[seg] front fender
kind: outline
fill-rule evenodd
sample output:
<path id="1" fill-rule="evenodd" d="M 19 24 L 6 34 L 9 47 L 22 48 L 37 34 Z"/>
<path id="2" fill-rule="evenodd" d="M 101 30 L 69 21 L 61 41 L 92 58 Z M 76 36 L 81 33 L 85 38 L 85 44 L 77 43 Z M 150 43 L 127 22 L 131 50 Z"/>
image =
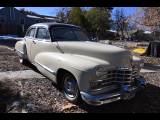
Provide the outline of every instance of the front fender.
<path id="1" fill-rule="evenodd" d="M 81 57 L 77 55 L 70 54 L 54 53 L 48 52 L 44 52 L 36 55 L 34 61 L 36 63 L 40 63 L 40 64 L 45 66 L 46 67 L 56 75 L 58 70 L 60 69 L 64 69 L 68 71 L 74 75 L 77 80 L 77 81 L 79 85 L 79 89 L 82 90 L 87 90 L 89 85 L 89 80 L 94 76 L 93 69 L 93 68 L 101 63 L 102 64 L 104 64 L 104 62 L 96 60 L 91 60 L 91 58 L 89 59 L 86 57 Z M 50 75 L 46 73 L 47 76 L 49 76 L 51 77 L 48 77 L 52 79 L 53 76 L 51 76 Z M 57 82 L 56 80 L 55 82 Z"/>

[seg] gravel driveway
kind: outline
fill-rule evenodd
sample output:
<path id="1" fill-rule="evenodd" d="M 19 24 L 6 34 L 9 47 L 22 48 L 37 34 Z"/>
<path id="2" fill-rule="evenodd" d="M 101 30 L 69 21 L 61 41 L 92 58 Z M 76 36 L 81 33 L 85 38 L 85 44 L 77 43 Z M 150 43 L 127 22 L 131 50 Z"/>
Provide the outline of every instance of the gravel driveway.
<path id="1" fill-rule="evenodd" d="M 12 71 L 23 70 L 30 69 L 29 67 L 21 65 L 19 62 L 18 56 L 17 55 L 13 50 L 9 49 L 5 48 L 7 47 L 1 46 L 0 47 L 0 72 L 8 71 Z"/>
<path id="2" fill-rule="evenodd" d="M 14 80 L 6 79 L 0 81 L 0 112 L 20 112 L 24 113 L 29 112 L 47 112 L 68 113 L 72 112 L 77 113 L 86 113 L 91 112 L 98 113 L 96 112 L 113 113 L 137 113 L 141 112 L 145 113 L 152 112 L 156 113 L 160 112 L 160 72 L 152 73 L 153 72 L 149 73 L 142 73 L 142 75 L 149 83 L 144 91 L 143 91 L 136 95 L 137 96 L 133 99 L 128 101 L 120 101 L 112 103 L 97 107 L 90 106 L 83 103 L 76 105 L 70 103 L 65 99 L 64 98 L 62 94 L 56 87 L 49 79 L 45 78 L 37 79 L 39 78 L 27 79 L 18 79 Z M 7 49 L 3 47 L 0 47 L 0 72 L 9 71 L 32 69 L 30 66 L 24 66 L 20 64 L 19 63 L 17 55 L 14 52 Z"/>
<path id="3" fill-rule="evenodd" d="M 57 90 L 56 86 L 53 86 L 51 81 L 47 79 L 27 79 L 11 81 L 12 80 L 5 80 L 2 82 L 0 82 L 0 86 L 1 100 L 5 101 L 5 105 L 6 103 L 8 111 L 6 112 L 20 112 L 24 111 L 29 112 L 55 112 L 59 113 L 63 112 L 67 113 L 71 112 L 78 113 L 92 112 L 97 113 L 97 112 L 112 113 L 137 113 L 142 112 L 144 113 L 153 112 L 157 113 L 160 112 L 160 94 L 159 96 L 160 90 L 160 82 L 159 73 L 152 73 L 146 74 L 145 72 L 144 76 L 149 82 L 145 90 L 136 95 L 137 96 L 133 99 L 128 101 L 120 101 L 104 105 L 99 107 L 95 107 L 87 105 L 83 103 L 78 105 L 74 105 L 65 100 L 62 94 L 59 90 Z M 18 104 L 14 106 L 15 102 L 16 103 Z M 156 77 L 153 80 L 152 77 Z M 158 78 L 158 81 L 154 81 L 157 80 Z"/>

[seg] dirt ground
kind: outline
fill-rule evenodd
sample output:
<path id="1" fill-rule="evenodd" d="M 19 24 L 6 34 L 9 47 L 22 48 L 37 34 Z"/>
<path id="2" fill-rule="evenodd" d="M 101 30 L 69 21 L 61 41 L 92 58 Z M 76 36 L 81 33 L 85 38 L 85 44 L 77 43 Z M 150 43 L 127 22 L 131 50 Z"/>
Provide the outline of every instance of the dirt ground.
<path id="1" fill-rule="evenodd" d="M 5 48 L 7 47 L 1 46 L 0 49 L 0 72 L 5 71 L 15 71 L 19 70 L 30 69 L 26 66 L 24 66 L 19 63 L 19 60 L 16 53 L 12 50 L 10 49 Z"/>
<path id="2" fill-rule="evenodd" d="M 19 79 L 13 80 L 5 79 L 1 81 L 0 82 L 0 112 L 10 112 L 8 113 L 17 112 L 24 113 L 28 112 L 35 113 L 40 112 L 44 113 L 45 112 L 68 113 L 72 112 L 75 113 L 89 113 L 87 112 L 97 113 L 101 112 L 106 113 L 147 113 L 151 112 L 156 113 L 160 112 L 160 77 L 160 73 L 158 72 L 156 73 L 143 73 L 142 76 L 149 82 L 146 88 L 142 91 L 138 93 L 134 99 L 127 101 L 119 101 L 101 106 L 97 107 L 90 106 L 83 103 L 76 105 L 70 103 L 66 100 L 62 94 L 57 88 L 49 79 L 45 78 L 37 79 L 39 78 L 29 79 Z M 14 51 L 7 49 L 4 47 L 0 47 L 0 72 L 7 71 L 15 71 L 20 70 L 33 69 L 30 65 L 26 66 L 20 64 L 18 60 L 18 56 L 16 55 Z"/>

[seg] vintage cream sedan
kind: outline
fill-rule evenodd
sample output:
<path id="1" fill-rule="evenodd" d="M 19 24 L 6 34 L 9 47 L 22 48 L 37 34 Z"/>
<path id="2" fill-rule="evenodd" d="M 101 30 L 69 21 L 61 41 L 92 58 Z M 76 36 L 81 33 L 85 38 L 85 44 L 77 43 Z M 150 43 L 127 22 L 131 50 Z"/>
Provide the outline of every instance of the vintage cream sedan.
<path id="1" fill-rule="evenodd" d="M 139 75 L 141 67 L 143 66 L 143 62 L 141 59 L 134 56 L 127 50 L 112 45 L 91 41 L 83 31 L 80 27 L 68 24 L 56 23 L 40 23 L 30 26 L 23 40 L 17 42 L 15 46 L 15 50 L 19 56 L 21 64 L 27 60 L 37 67 L 38 70 L 45 76 L 52 80 L 60 87 L 63 92 L 66 99 L 72 102 L 78 102 L 80 99 L 91 105 L 100 105 L 111 102 L 119 100 L 125 100 L 133 98 L 139 89 L 144 87 L 146 85 L 146 81 Z"/>

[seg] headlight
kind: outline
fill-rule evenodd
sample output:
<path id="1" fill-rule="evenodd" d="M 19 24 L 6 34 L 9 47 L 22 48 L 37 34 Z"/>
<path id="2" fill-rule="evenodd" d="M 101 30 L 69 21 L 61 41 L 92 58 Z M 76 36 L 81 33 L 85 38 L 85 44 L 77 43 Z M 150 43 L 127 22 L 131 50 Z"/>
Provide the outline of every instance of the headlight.
<path id="1" fill-rule="evenodd" d="M 105 67 L 97 67 L 96 70 L 96 75 L 98 78 L 102 77 L 106 77 L 106 73 L 108 69 Z"/>
<path id="2" fill-rule="evenodd" d="M 102 87 L 104 83 L 102 82 L 106 82 L 103 80 L 106 80 L 107 76 L 107 73 L 108 69 L 104 66 L 100 66 L 96 68 L 95 69 L 96 76 L 97 78 L 96 77 L 97 80 L 90 81 L 90 85 L 91 89 L 97 89 Z"/>
<path id="3" fill-rule="evenodd" d="M 106 67 L 104 67 L 100 66 L 102 67 L 97 67 L 96 70 L 96 72 L 104 72 L 108 70 Z"/>

